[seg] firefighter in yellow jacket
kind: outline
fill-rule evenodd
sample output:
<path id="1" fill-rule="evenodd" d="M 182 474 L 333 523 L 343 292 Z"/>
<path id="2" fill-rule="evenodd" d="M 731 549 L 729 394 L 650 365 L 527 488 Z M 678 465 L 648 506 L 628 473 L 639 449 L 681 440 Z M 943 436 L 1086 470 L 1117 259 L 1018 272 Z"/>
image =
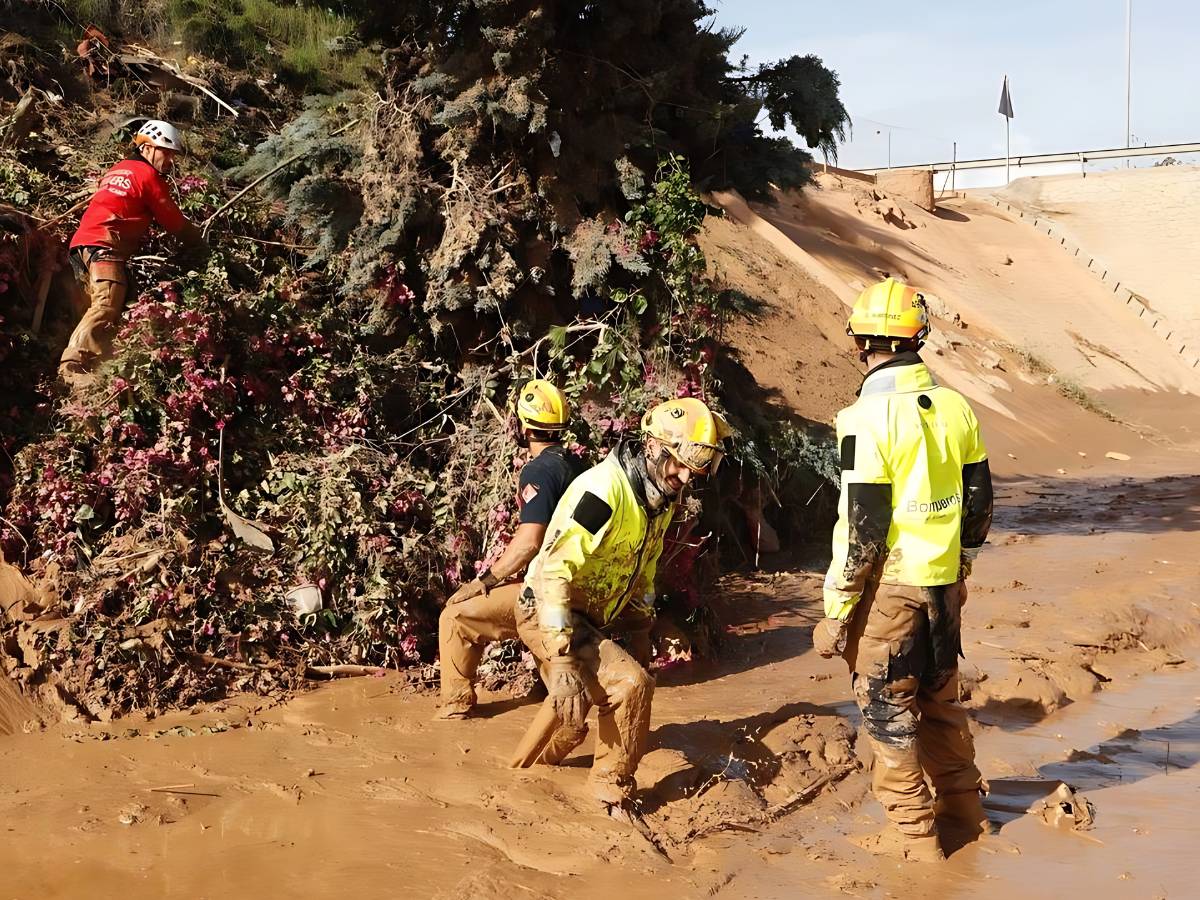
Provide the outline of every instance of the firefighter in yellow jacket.
<path id="1" fill-rule="evenodd" d="M 621 807 L 633 795 L 636 768 L 645 750 L 654 682 L 649 672 L 649 631 L 654 619 L 654 580 L 665 534 L 684 486 L 694 477 L 713 474 L 719 464 L 729 430 L 723 419 L 694 398 L 684 398 L 659 404 L 642 417 L 642 440 L 624 440 L 600 463 L 576 478 L 560 501 L 539 554 L 529 568 L 517 616 L 518 631 L 546 674 L 549 696 L 511 762 L 518 767 L 559 763 L 587 736 L 586 715 L 593 704 L 598 710 L 597 744 L 589 784 L 594 797 L 609 807 Z"/>
<path id="2" fill-rule="evenodd" d="M 958 704 L 958 658 L 961 654 L 960 613 L 967 597 L 966 579 L 991 524 L 993 498 L 988 459 L 975 415 L 963 396 L 937 383 L 917 353 L 930 329 L 923 296 L 912 288 L 891 278 L 862 292 L 847 324 L 867 371 L 856 402 L 837 415 L 842 482 L 832 561 L 824 585 L 825 617 L 814 632 L 814 646 L 822 656 L 844 655 L 852 673 L 853 690 L 873 752 L 873 790 L 888 815 L 889 827 L 862 842 L 867 849 L 918 861 L 936 861 L 945 858 L 938 835 L 974 838 L 988 828 L 981 801 L 982 783 L 965 712 Z"/>

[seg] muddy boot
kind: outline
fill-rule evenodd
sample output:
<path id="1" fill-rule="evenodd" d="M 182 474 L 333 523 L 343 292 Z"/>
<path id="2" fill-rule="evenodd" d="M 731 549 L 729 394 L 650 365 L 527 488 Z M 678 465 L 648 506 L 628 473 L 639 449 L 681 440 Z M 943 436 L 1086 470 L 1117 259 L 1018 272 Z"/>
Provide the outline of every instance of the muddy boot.
<path id="1" fill-rule="evenodd" d="M 871 853 L 903 861 L 922 863 L 935 863 L 944 862 L 945 858 L 936 833 L 924 835 L 909 835 L 899 831 L 894 825 L 890 824 L 877 833 L 850 839 L 852 843 Z"/>
<path id="2" fill-rule="evenodd" d="M 58 370 L 58 377 L 73 394 L 85 389 L 95 382 L 97 375 L 83 362 L 79 360 L 71 360 L 60 363 Z"/>
<path id="3" fill-rule="evenodd" d="M 636 789 L 636 783 L 632 775 L 621 778 L 603 777 L 596 777 L 594 771 L 588 782 L 588 790 L 592 797 L 600 803 L 610 814 L 613 809 L 626 809 L 631 807 L 633 793 Z"/>
<path id="4" fill-rule="evenodd" d="M 953 832 L 956 837 L 961 837 L 968 841 L 993 831 L 982 804 L 982 795 L 977 791 L 970 791 L 940 795 L 934 799 L 934 810 L 939 831 L 945 834 Z"/>
<path id="5" fill-rule="evenodd" d="M 470 716 L 475 706 L 475 700 L 472 696 L 470 699 L 464 699 L 448 701 L 439 706 L 432 718 L 437 721 L 460 720 Z"/>
<path id="6" fill-rule="evenodd" d="M 588 732 L 586 723 L 579 727 L 566 726 L 561 723 L 551 701 L 545 700 L 509 762 L 511 768 L 526 768 L 536 765 L 558 765 L 587 738 Z"/>

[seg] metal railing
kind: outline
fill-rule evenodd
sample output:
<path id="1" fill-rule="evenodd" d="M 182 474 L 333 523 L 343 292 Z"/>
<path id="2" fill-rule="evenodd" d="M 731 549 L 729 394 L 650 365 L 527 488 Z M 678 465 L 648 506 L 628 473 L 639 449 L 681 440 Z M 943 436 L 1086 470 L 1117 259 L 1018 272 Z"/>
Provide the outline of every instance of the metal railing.
<path id="1" fill-rule="evenodd" d="M 1179 143 L 1139 147 L 1106 149 L 1014 156 L 1009 160 L 1012 165 L 1017 166 L 1052 163 L 1079 162 L 1082 166 L 1091 161 L 1113 159 L 1193 153 L 1200 153 L 1200 143 Z M 982 159 L 960 160 L 899 166 L 893 168 L 930 170 L 935 173 L 963 170 L 1003 167 L 1006 161 L 1004 157 Z M 864 174 L 875 175 L 889 171 L 888 167 L 857 169 Z"/>

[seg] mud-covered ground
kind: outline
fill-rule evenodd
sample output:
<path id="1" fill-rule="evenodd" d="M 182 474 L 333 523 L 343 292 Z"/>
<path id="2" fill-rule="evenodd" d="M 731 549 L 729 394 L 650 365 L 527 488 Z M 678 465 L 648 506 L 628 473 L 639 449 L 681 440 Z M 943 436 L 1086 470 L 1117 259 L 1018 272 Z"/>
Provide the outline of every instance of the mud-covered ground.
<path id="1" fill-rule="evenodd" d="M 856 719 L 842 662 L 822 660 L 811 651 L 810 628 L 819 616 L 820 572 L 810 570 L 728 577 L 721 602 L 730 633 L 719 665 L 679 667 L 662 674 L 655 699 L 651 750 L 639 771 L 645 834 L 593 812 L 582 791 L 590 746 L 562 769 L 508 770 L 503 761 L 536 710 L 530 701 L 491 696 L 477 720 L 430 722 L 435 700 L 389 678 L 344 680 L 272 709 L 249 697 L 191 715 L 99 726 L 66 725 L 0 737 L 0 870 L 6 897 L 520 897 L 683 896 L 780 897 L 803 896 L 1012 896 L 1181 897 L 1193 895 L 1188 850 L 1196 847 L 1191 812 L 1200 782 L 1200 678 L 1191 657 L 1196 627 L 1200 477 L 1150 476 L 1110 481 L 1001 481 L 1002 508 L 966 610 L 964 678 L 978 731 L 978 759 L 994 790 L 988 804 L 1000 835 L 955 852 L 943 868 L 916 871 L 874 859 L 846 839 L 877 827 L 882 815 L 852 759 Z M 1060 778 L 1082 789 L 1097 806 L 1096 828 L 1083 834 L 1056 831 L 1022 811 Z"/>

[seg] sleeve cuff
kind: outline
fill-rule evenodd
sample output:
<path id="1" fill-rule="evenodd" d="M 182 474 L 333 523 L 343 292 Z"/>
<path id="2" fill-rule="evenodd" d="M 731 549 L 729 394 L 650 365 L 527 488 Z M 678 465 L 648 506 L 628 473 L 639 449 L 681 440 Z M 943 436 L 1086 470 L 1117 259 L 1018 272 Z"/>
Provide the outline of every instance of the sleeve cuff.
<path id="1" fill-rule="evenodd" d="M 846 622 L 861 597 L 861 593 L 844 591 L 826 587 L 824 591 L 824 612 L 826 617 L 840 621 Z"/>
<path id="2" fill-rule="evenodd" d="M 979 553 L 982 548 L 978 547 L 970 548 L 962 547 L 960 555 L 960 579 L 968 577 L 972 574 L 973 564 Z"/>

